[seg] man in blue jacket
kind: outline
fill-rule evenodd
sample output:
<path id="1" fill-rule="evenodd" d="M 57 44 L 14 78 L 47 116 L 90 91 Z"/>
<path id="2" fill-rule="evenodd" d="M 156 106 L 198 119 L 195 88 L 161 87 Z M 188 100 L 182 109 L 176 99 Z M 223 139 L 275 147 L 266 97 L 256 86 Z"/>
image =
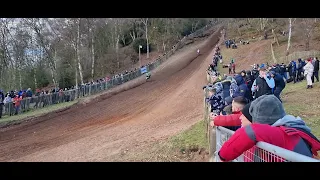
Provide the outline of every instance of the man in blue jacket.
<path id="1" fill-rule="evenodd" d="M 251 89 L 254 93 L 254 97 L 255 99 L 263 95 L 273 94 L 273 88 L 275 87 L 275 83 L 273 78 L 266 72 L 266 68 L 267 68 L 265 64 L 261 64 L 261 65 L 259 68 L 259 75 L 254 81 Z"/>
<path id="2" fill-rule="evenodd" d="M 285 88 L 286 84 L 283 77 L 278 73 L 277 73 L 274 71 L 270 71 L 270 74 L 272 78 L 273 78 L 275 82 L 275 86 L 273 90 L 273 94 L 282 102 L 281 97 L 280 99 L 280 95 L 283 89 Z"/>

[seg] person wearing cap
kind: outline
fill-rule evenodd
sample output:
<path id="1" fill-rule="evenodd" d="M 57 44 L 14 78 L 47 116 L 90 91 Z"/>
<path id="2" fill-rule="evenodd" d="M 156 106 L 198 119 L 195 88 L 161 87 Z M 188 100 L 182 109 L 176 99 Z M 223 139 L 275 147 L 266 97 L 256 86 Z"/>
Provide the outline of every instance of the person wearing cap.
<path id="1" fill-rule="evenodd" d="M 212 120 L 210 124 L 212 126 L 223 126 L 231 130 L 236 130 L 241 127 L 241 122 L 240 117 L 242 114 L 241 110 L 242 110 L 247 103 L 247 100 L 243 97 L 239 96 L 239 97 L 234 98 L 231 105 L 232 107 L 232 114 L 228 115 L 219 115 L 217 116 L 211 115 L 211 117 L 210 117 Z"/>
<path id="2" fill-rule="evenodd" d="M 217 85 L 212 86 L 214 87 L 210 87 L 209 86 L 208 91 L 209 98 L 206 98 L 206 100 L 211 106 L 211 111 L 209 112 L 214 112 L 218 114 L 223 110 L 224 106 L 223 96 L 223 92 L 221 87 Z"/>
<path id="3" fill-rule="evenodd" d="M 259 68 L 259 75 L 254 81 L 251 90 L 254 94 L 254 97 L 257 98 L 263 95 L 267 94 L 271 94 L 273 93 L 272 90 L 275 86 L 275 84 L 274 80 L 266 71 L 267 68 L 265 64 L 261 64 L 261 65 Z"/>
<path id="4" fill-rule="evenodd" d="M 282 103 L 273 95 L 264 95 L 251 102 L 249 109 L 249 112 L 252 117 L 252 124 L 247 125 L 239 129 L 233 134 L 229 140 L 225 142 L 218 153 L 219 156 L 222 161 L 230 161 L 235 159 L 247 151 L 256 152 L 258 151 L 254 151 L 256 142 L 264 142 L 287 149 L 306 156 L 313 157 L 318 155 L 317 153 L 320 149 L 320 142 L 311 132 L 311 130 L 300 117 L 295 117 L 291 115 L 286 115 Z M 255 154 L 256 157 L 260 157 L 259 161 L 269 161 L 258 154 Z"/>
<path id="5" fill-rule="evenodd" d="M 286 85 L 284 78 L 280 74 L 275 72 L 276 71 L 270 71 L 270 74 L 272 78 L 273 78 L 275 82 L 275 86 L 273 94 L 282 102 L 281 98 L 280 97 L 281 92 L 282 92 Z"/>
<path id="6" fill-rule="evenodd" d="M 308 61 L 306 65 L 303 67 L 304 71 L 304 75 L 306 76 L 307 82 L 307 89 L 312 88 L 313 88 L 312 80 L 311 78 L 313 74 L 314 69 L 314 65 L 313 67 L 311 60 L 313 59 L 309 59 L 306 61 Z"/>

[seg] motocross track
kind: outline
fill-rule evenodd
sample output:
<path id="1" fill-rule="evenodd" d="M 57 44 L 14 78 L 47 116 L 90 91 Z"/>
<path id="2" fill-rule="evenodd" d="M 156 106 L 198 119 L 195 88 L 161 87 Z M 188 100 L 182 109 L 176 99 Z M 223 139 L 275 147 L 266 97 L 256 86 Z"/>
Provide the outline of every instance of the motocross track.
<path id="1" fill-rule="evenodd" d="M 205 70 L 212 58 L 213 49 L 219 38 L 221 28 L 204 41 L 199 43 L 195 42 L 189 47 L 185 47 L 178 51 L 158 68 L 152 72 L 151 81 L 145 83 L 145 77 L 141 77 L 114 88 L 91 102 L 81 103 L 69 109 L 40 117 L 28 122 L 6 128 L 0 129 L 0 161 L 121 161 L 125 161 L 120 154 L 124 151 L 134 152 L 137 148 L 168 137 L 188 128 L 203 118 L 203 95 L 202 86 L 206 84 L 206 74 Z M 199 46 L 202 54 L 197 57 L 196 50 Z"/>

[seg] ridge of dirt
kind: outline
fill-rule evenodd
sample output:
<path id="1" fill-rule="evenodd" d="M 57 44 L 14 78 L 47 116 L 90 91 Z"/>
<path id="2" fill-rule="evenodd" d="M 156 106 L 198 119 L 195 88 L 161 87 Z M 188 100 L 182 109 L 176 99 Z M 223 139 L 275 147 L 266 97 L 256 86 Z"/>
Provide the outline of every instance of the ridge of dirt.
<path id="1" fill-rule="evenodd" d="M 133 152 L 137 152 L 137 147 L 147 145 L 158 140 L 164 139 L 183 130 L 188 128 L 202 118 L 202 85 L 206 83 L 204 70 L 211 59 L 213 46 L 217 43 L 221 28 L 205 41 L 195 46 L 181 49 L 182 52 L 174 54 L 169 60 L 158 67 L 152 74 L 151 81 L 137 86 L 133 85 L 142 81 L 143 77 L 138 78 L 128 83 L 118 86 L 126 91 L 111 96 L 106 94 L 100 97 L 101 100 L 81 106 L 76 106 L 65 111 L 46 115 L 28 123 L 22 124 L 6 129 L 0 131 L 0 161 L 121 161 L 126 160 L 121 157 L 121 153 L 125 150 Z M 202 54 L 199 56 L 196 55 L 196 48 L 200 48 Z M 112 90 L 116 92 L 121 90 Z"/>

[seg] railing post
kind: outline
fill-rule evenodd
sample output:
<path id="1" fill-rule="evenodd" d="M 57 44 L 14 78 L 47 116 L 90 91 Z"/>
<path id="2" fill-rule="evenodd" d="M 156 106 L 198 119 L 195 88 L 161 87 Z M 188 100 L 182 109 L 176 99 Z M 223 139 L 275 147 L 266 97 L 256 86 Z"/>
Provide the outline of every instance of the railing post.
<path id="1" fill-rule="evenodd" d="M 216 140 L 215 147 L 216 145 L 215 150 L 215 154 L 214 152 L 215 158 L 215 162 L 219 162 L 220 160 L 218 153 L 220 151 L 220 147 L 219 144 L 221 140 L 220 137 L 221 132 L 218 127 L 215 127 L 215 132 Z"/>

